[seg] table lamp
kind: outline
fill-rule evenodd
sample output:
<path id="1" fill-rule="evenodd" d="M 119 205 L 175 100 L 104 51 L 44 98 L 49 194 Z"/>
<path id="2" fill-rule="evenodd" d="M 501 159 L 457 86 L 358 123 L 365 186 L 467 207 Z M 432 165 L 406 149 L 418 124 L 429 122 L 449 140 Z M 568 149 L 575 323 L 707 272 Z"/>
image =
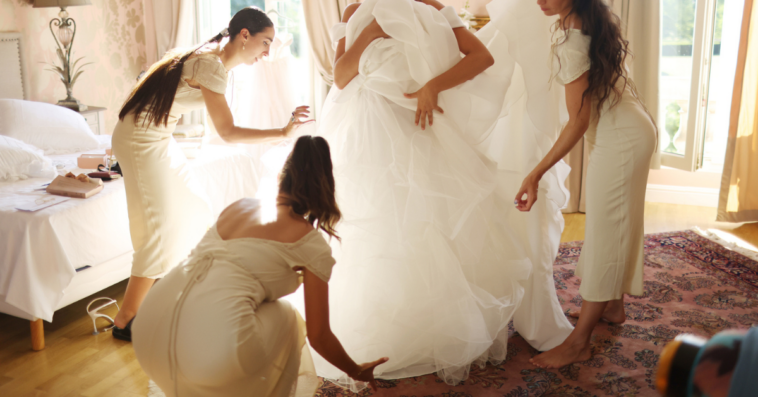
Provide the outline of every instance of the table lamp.
<path id="1" fill-rule="evenodd" d="M 56 51 L 62 66 L 52 65 L 51 71 L 56 72 L 60 77 L 66 88 L 67 94 L 66 98 L 58 101 L 58 105 L 66 107 L 76 111 L 86 111 L 88 107 L 72 96 L 73 86 L 79 76 L 82 72 L 81 68 L 87 64 L 80 65 L 77 70 L 76 66 L 81 57 L 71 64 L 71 51 L 73 42 L 76 32 L 76 24 L 74 20 L 68 16 L 66 8 L 70 6 L 91 5 L 90 0 L 35 0 L 33 8 L 60 7 L 59 18 L 54 18 L 49 22 L 49 27 L 58 47 Z M 57 27 L 57 35 L 53 27 Z"/>

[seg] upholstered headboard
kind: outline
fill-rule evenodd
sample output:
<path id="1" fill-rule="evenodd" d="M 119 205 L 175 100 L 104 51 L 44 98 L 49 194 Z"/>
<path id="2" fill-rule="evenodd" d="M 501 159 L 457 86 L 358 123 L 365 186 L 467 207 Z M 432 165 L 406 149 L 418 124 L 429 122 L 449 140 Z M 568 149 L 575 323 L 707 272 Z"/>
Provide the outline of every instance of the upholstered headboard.
<path id="1" fill-rule="evenodd" d="M 22 47 L 22 34 L 17 32 L 5 33 L 0 32 L 0 77 L 0 98 L 21 99 L 28 99 L 28 92 L 29 86 L 24 72 L 25 70 Z"/>

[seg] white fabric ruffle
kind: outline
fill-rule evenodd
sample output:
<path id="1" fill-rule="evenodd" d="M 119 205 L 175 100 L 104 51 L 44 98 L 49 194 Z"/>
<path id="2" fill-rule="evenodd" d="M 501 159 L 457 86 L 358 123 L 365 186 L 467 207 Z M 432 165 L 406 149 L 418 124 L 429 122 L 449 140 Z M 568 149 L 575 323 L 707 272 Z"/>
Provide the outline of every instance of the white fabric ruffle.
<path id="1" fill-rule="evenodd" d="M 524 177 L 547 152 L 560 131 L 559 92 L 550 90 L 547 62 L 550 45 L 547 18 L 530 16 L 519 23 L 540 23 L 546 34 L 516 45 L 510 29 L 504 32 L 494 26 L 480 36 L 496 57 L 496 64 L 478 77 L 438 95 L 443 114 L 434 113 L 434 125 L 423 130 L 414 124 L 416 101 L 402 96 L 419 90 L 429 80 L 453 67 L 461 59 L 457 42 L 447 18 L 436 9 L 411 0 L 370 0 L 363 2 L 346 26 L 346 49 L 350 47 L 361 32 L 374 18 L 391 38 L 372 41 L 361 57 L 358 75 L 342 90 L 333 88 L 326 101 L 317 131 L 331 146 L 338 201 L 344 217 L 337 229 L 343 241 L 332 245 L 337 262 L 330 283 L 331 328 L 354 360 L 364 363 L 387 355 L 391 360 L 376 369 L 377 378 L 402 378 L 435 372 L 451 385 L 467 378 L 470 366 L 505 360 L 510 319 L 535 347 L 550 348 L 562 342 L 572 329 L 557 301 L 551 273 L 563 224 L 560 211 L 569 194 L 561 187 L 569 168 L 562 164 L 545 176 L 540 187 L 541 199 L 530 214 L 517 212 L 512 202 Z M 319 375 L 354 389 L 361 388 L 317 354 L 314 359 Z M 536 59 L 519 52 L 525 49 L 541 54 L 544 75 L 533 74 L 519 63 Z"/>

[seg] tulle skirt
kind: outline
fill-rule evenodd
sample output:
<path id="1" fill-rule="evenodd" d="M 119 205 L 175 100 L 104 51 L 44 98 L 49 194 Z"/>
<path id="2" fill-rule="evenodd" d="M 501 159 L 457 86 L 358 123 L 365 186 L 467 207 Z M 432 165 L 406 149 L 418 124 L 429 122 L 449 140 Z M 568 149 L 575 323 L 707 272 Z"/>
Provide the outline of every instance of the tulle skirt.
<path id="1" fill-rule="evenodd" d="M 548 174 L 540 188 L 544 198 L 531 214 L 520 214 L 511 203 L 522 180 L 550 146 L 560 130 L 556 92 L 548 92 L 547 75 L 539 93 L 528 93 L 516 57 L 508 53 L 508 38 L 493 28 L 482 39 L 499 50 L 495 67 L 459 87 L 440 93 L 439 104 L 446 113 L 435 113 L 434 124 L 423 130 L 414 123 L 416 103 L 401 94 L 417 91 L 429 79 L 451 68 L 460 58 L 452 30 L 441 14 L 420 3 L 408 0 L 365 1 L 347 24 L 347 47 L 374 17 L 392 38 L 375 40 L 362 54 L 360 72 L 344 90 L 333 89 L 327 98 L 317 131 L 330 142 L 338 200 L 343 216 L 337 230 L 343 241 L 332 244 L 337 262 L 330 281 L 331 328 L 352 358 L 360 363 L 386 356 L 391 360 L 375 369 L 376 377 L 394 379 L 435 372 L 451 385 L 467 378 L 470 365 L 504 361 L 510 320 L 531 344 L 548 348 L 561 343 L 572 329 L 559 306 L 552 281 L 552 269 L 562 226 L 560 209 L 567 197 L 561 185 L 568 170 L 560 167 Z M 314 358 L 319 375 L 354 389 L 361 388 L 317 354 Z M 527 108 L 529 99 L 543 101 L 547 111 L 555 110 L 555 116 L 532 121 Z"/>

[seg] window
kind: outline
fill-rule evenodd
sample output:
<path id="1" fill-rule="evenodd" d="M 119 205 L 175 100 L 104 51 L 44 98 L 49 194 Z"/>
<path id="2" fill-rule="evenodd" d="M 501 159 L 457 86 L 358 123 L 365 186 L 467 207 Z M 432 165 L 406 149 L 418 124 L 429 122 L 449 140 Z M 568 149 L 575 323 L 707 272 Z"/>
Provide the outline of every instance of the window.
<path id="1" fill-rule="evenodd" d="M 744 0 L 661 0 L 661 10 L 659 88 L 660 93 L 658 114 L 662 160 L 663 165 L 690 171 L 701 169 L 714 172 L 722 172 L 729 122 L 729 118 Z"/>

